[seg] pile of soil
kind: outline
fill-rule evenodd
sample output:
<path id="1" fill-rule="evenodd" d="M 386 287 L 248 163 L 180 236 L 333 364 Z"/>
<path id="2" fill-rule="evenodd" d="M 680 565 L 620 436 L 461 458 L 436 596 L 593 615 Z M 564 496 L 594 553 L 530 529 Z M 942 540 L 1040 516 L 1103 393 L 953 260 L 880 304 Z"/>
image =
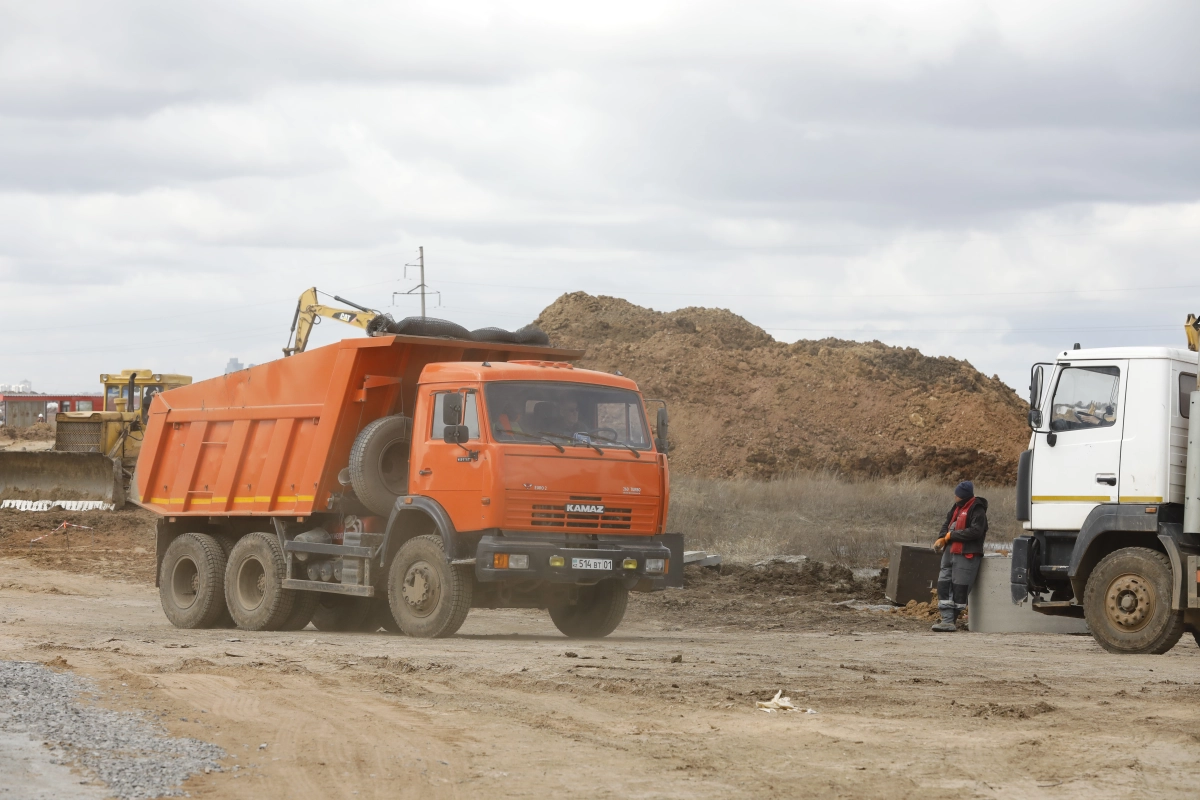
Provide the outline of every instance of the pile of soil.
<path id="1" fill-rule="evenodd" d="M 22 427 L 0 427 L 0 439 L 8 439 L 14 441 L 37 441 L 42 442 L 46 441 L 53 442 L 56 434 L 49 424 L 44 422 Z"/>
<path id="2" fill-rule="evenodd" d="M 152 512 L 130 505 L 119 511 L 63 512 L 25 512 L 0 509 L 0 556 L 19 556 L 42 568 L 62 570 L 136 582 L 153 582 L 155 566 L 155 523 L 158 517 Z"/>
<path id="3" fill-rule="evenodd" d="M 651 594 L 631 594 L 631 610 L 636 618 L 660 620 L 668 625 L 727 627 L 742 630 L 853 630 L 918 629 L 929 624 L 923 617 L 855 608 L 859 604 L 885 604 L 886 571 L 870 579 L 859 579 L 847 567 L 809 560 L 798 564 L 780 562 L 759 566 L 724 564 L 720 568 L 686 567 L 684 588 Z"/>
<path id="4" fill-rule="evenodd" d="M 583 367 L 610 372 L 619 371 L 636 381 L 646 397 L 665 399 L 671 412 L 672 468 L 683 473 L 705 477 L 769 477 L 798 470 L 828 469 L 853 477 L 908 475 L 952 480 L 971 479 L 987 483 L 1014 483 L 1017 457 L 1027 447 L 1026 403 L 996 376 L 986 377 L 967 362 L 947 357 L 927 357 L 916 349 L 832 339 L 785 344 L 728 310 L 690 307 L 667 313 L 640 307 L 621 299 L 578 292 L 564 295 L 543 311 L 536 322 L 557 346 L 587 349 Z"/>

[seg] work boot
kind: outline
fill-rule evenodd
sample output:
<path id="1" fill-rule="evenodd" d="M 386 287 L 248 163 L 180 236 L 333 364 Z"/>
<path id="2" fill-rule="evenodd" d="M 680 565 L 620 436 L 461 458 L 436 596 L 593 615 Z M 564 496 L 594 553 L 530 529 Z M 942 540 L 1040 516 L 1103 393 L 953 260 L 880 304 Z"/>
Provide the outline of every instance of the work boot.
<path id="1" fill-rule="evenodd" d="M 936 632 L 956 632 L 957 628 L 956 622 L 958 613 L 956 609 L 950 608 L 948 609 L 940 609 L 941 617 L 941 621 L 935 624 L 931 627 L 931 631 Z"/>

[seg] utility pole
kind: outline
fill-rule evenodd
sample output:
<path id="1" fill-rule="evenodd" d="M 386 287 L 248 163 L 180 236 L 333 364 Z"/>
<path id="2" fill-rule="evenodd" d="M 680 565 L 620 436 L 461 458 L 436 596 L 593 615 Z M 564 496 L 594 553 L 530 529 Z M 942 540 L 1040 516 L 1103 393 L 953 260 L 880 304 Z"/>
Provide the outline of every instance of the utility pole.
<path id="1" fill-rule="evenodd" d="M 426 291 L 423 246 L 419 246 L 419 286 L 421 298 L 421 315 L 423 319 L 426 317 Z"/>
<path id="2" fill-rule="evenodd" d="M 426 318 L 426 296 L 427 292 L 438 295 L 439 305 L 441 292 L 431 292 L 425 281 L 425 268 L 423 246 L 418 247 L 418 262 L 414 264 L 409 263 L 405 264 L 405 277 L 407 277 L 407 268 L 414 267 L 419 269 L 419 285 L 405 292 L 393 292 L 393 304 L 396 294 L 410 295 L 419 291 L 421 300 L 421 315 L 422 319 Z"/>

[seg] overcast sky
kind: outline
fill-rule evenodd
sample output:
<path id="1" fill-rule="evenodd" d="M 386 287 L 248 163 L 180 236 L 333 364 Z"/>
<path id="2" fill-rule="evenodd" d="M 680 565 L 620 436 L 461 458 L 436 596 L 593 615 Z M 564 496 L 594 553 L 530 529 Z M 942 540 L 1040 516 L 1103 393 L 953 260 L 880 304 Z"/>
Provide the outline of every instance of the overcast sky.
<path id="1" fill-rule="evenodd" d="M 1180 325 L 1200 304 L 1200 5 L 1192 0 L 990 2 L 552 2 L 76 2 L 3 0 L 0 4 L 0 284 L 7 309 L 0 324 L 0 383 L 27 378 L 41 391 L 93 389 L 99 373 L 134 367 L 212 377 L 234 356 L 249 364 L 280 356 L 298 293 L 311 285 L 403 317 L 418 312 L 402 267 L 425 246 L 432 314 L 476 326 L 519 327 L 565 291 L 604 292 L 664 311 L 690 305 L 729 307 L 784 341 L 827 336 L 881 341 L 962 358 L 1020 388 L 1031 364 L 1078 340 L 1086 346 L 1185 342 Z M 328 321 L 313 334 L 316 346 L 356 332 Z"/>

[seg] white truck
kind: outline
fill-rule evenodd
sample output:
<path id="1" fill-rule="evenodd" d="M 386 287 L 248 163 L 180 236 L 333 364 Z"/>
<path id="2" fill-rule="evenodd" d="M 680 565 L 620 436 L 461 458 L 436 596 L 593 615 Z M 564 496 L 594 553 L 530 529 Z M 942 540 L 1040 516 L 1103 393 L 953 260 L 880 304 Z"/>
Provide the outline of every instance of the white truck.
<path id="1" fill-rule="evenodd" d="M 1014 541 L 1011 582 L 1013 603 L 1030 602 L 1038 612 L 1085 618 L 1097 643 L 1113 653 L 1163 653 L 1175 645 L 1186 629 L 1200 642 L 1200 447 L 1200 394 L 1197 390 L 1197 352 L 1163 347 L 1084 349 L 1061 351 L 1053 363 L 1036 363 L 1031 370 L 1029 423 L 1033 431 L 1029 447 L 1019 458 L 1017 515 L 1027 533 Z M 1193 351 L 1200 342 L 1195 317 L 1189 318 L 1188 339 Z"/>

